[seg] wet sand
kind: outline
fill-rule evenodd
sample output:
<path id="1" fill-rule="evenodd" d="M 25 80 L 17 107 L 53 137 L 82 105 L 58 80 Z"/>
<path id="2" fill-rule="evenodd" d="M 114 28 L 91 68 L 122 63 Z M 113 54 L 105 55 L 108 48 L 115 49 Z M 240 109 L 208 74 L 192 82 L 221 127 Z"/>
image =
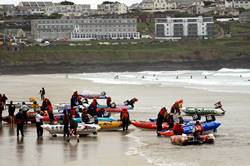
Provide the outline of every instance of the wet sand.
<path id="1" fill-rule="evenodd" d="M 23 140 L 17 140 L 14 130 L 4 124 L 0 131 L 0 143 L 1 147 L 0 156 L 0 162 L 6 165 L 80 165 L 84 164 L 95 165 L 195 165 L 250 165 L 250 161 L 247 155 L 250 151 L 249 114 L 250 107 L 249 102 L 250 94 L 223 93 L 175 87 L 163 87 L 152 85 L 114 85 L 96 84 L 89 81 L 73 79 L 66 79 L 66 75 L 27 75 L 23 76 L 0 76 L 0 89 L 1 93 L 6 93 L 10 100 L 26 100 L 33 95 L 39 97 L 38 93 L 41 87 L 45 87 L 47 95 L 53 103 L 68 102 L 71 95 L 75 90 L 86 90 L 99 92 L 106 91 L 113 99 L 116 103 L 120 103 L 129 98 L 136 97 L 140 100 L 136 105 L 134 112 L 131 112 L 131 119 L 146 120 L 150 117 L 155 117 L 162 106 L 169 108 L 174 101 L 179 98 L 184 98 L 184 103 L 190 106 L 211 106 L 217 101 L 222 100 L 224 107 L 227 111 L 225 116 L 217 118 L 222 124 L 216 135 L 216 142 L 214 145 L 188 146 L 183 147 L 171 145 L 168 138 L 156 138 L 154 131 L 144 131 L 130 126 L 129 132 L 125 134 L 121 132 L 99 132 L 97 136 L 92 136 L 81 138 L 78 145 L 74 139 L 71 144 L 63 141 L 62 137 L 52 138 L 45 130 L 43 140 L 37 141 L 35 127 L 28 127 L 25 131 L 25 136 Z"/>

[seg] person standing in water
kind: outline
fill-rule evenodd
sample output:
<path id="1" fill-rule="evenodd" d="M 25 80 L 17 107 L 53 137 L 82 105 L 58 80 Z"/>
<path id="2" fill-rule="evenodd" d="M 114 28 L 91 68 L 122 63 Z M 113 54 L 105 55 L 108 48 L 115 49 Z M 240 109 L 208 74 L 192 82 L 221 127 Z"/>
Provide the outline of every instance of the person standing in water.
<path id="1" fill-rule="evenodd" d="M 65 137 L 66 135 L 68 139 L 69 137 L 69 116 L 67 110 L 64 110 L 64 116 L 63 120 L 64 130 L 64 139 Z"/>
<path id="2" fill-rule="evenodd" d="M 24 136 L 23 129 L 25 120 L 21 109 L 20 108 L 18 113 L 17 113 L 15 117 L 17 128 L 17 137 L 19 137 L 19 131 L 20 131 L 22 138 Z"/>
<path id="3" fill-rule="evenodd" d="M 42 122 L 43 116 L 41 115 L 41 111 L 38 111 L 35 117 L 36 122 L 37 134 L 37 138 L 44 136 L 43 135 L 43 128 L 40 126 L 43 125 L 43 120 Z"/>
<path id="4" fill-rule="evenodd" d="M 128 130 L 128 127 L 130 122 L 129 113 L 127 109 L 122 109 L 122 111 L 120 115 L 120 118 L 122 122 L 123 131 Z"/>
<path id="5" fill-rule="evenodd" d="M 71 115 L 69 119 L 70 119 L 69 123 L 70 121 L 70 133 L 69 131 L 70 136 L 68 138 L 68 142 L 70 142 L 70 138 L 71 136 L 75 136 L 77 138 L 77 142 L 79 142 L 79 135 L 77 131 L 78 124 L 72 117 Z"/>
<path id="6" fill-rule="evenodd" d="M 10 120 L 10 124 L 13 125 L 14 123 L 14 115 L 16 107 L 15 106 L 13 103 L 13 101 L 10 101 L 10 106 L 9 104 L 8 111 Z"/>
<path id="7" fill-rule="evenodd" d="M 27 112 L 29 111 L 29 107 L 27 106 L 25 102 L 22 102 L 21 108 L 23 115 L 25 119 L 25 124 L 28 124 L 28 117 Z"/>

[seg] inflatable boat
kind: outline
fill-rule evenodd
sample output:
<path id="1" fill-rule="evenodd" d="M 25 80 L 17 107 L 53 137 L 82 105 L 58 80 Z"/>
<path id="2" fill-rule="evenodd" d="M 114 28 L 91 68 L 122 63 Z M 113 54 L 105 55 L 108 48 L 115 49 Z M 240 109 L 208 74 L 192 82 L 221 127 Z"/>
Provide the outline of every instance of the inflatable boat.
<path id="1" fill-rule="evenodd" d="M 214 143 L 215 139 L 214 135 L 212 134 L 205 135 L 201 135 L 199 139 L 195 139 L 194 136 L 187 135 L 183 134 L 185 135 L 179 135 L 171 136 L 171 140 L 172 144 L 179 145 L 187 145 L 202 144 L 206 144 L 204 143 L 210 144 Z"/>
<path id="2" fill-rule="evenodd" d="M 92 134 L 96 135 L 98 130 L 100 129 L 100 126 L 96 124 L 87 124 L 81 123 L 83 124 L 78 124 L 77 131 L 79 135 L 87 135 Z M 54 136 L 58 134 L 64 134 L 64 125 L 54 125 L 44 124 L 43 126 L 42 124 L 42 128 L 43 128 L 49 132 L 50 134 Z"/>
<path id="3" fill-rule="evenodd" d="M 204 107 L 183 107 L 181 110 L 187 115 L 210 115 L 208 114 L 217 115 L 224 115 L 225 113 L 225 111 L 224 110 L 220 108 Z"/>
<path id="4" fill-rule="evenodd" d="M 123 109 L 119 107 L 113 108 L 107 107 L 109 108 L 97 108 L 96 110 L 97 112 L 101 110 L 102 109 L 107 112 L 115 113 L 119 113 L 122 112 Z"/>
<path id="5" fill-rule="evenodd" d="M 152 129 L 156 130 L 157 128 L 156 122 L 142 121 L 132 121 L 131 123 L 136 127 L 143 129 Z M 168 129 L 168 125 L 167 123 L 163 123 L 162 127 L 163 127 L 164 130 Z"/>
<path id="6" fill-rule="evenodd" d="M 205 134 L 210 133 L 216 131 L 216 129 L 222 124 L 216 121 L 212 121 L 214 122 L 206 122 L 202 123 L 202 125 L 204 129 L 204 133 L 207 133 Z M 183 126 L 184 134 L 192 134 L 194 129 L 194 124 L 189 124 L 191 125 L 187 125 Z M 169 137 L 174 135 L 173 131 L 171 130 L 165 130 L 167 131 L 162 131 L 158 133 L 161 134 L 163 136 Z"/>
<path id="7" fill-rule="evenodd" d="M 95 99 L 93 98 L 100 99 L 107 99 L 108 97 L 107 95 L 106 97 L 106 92 L 96 93 L 86 93 L 84 92 L 80 94 L 80 96 L 86 99 Z"/>
<path id="8" fill-rule="evenodd" d="M 101 128 L 101 130 L 117 130 L 122 128 L 122 121 L 109 121 L 111 122 L 105 121 L 99 121 L 98 124 Z"/>

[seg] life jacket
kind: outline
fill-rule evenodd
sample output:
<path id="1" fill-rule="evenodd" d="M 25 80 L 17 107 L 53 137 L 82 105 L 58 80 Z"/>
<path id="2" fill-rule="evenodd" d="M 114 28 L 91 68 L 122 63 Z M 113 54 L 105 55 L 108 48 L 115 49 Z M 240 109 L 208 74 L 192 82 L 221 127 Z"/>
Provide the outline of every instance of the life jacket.
<path id="1" fill-rule="evenodd" d="M 77 113 L 75 108 L 72 108 L 70 111 L 71 116 L 74 118 L 76 117 Z"/>
<path id="2" fill-rule="evenodd" d="M 52 105 L 48 105 L 47 109 L 48 113 L 53 113 L 53 110 Z"/>
<path id="3" fill-rule="evenodd" d="M 122 111 L 121 119 L 128 119 L 129 118 L 129 114 L 127 110 L 125 111 L 126 110 Z"/>
<path id="4" fill-rule="evenodd" d="M 177 124 L 174 125 L 173 130 L 173 131 L 175 135 L 179 135 L 183 134 L 184 131 L 181 125 L 177 123 Z"/>
<path id="5" fill-rule="evenodd" d="M 201 125 L 195 125 L 195 132 L 198 133 L 202 133 L 204 130 L 203 126 Z"/>

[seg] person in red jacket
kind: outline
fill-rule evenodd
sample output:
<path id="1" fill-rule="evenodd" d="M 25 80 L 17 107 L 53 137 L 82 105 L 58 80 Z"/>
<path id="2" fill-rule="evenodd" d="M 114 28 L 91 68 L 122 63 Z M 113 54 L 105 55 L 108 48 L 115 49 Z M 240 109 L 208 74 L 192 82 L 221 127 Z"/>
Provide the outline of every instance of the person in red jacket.
<path id="1" fill-rule="evenodd" d="M 88 108 L 88 112 L 91 116 L 95 116 L 96 115 L 96 111 L 98 103 L 96 98 L 94 98 L 92 102 L 89 106 Z"/>
<path id="2" fill-rule="evenodd" d="M 182 135 L 184 133 L 184 129 L 183 129 L 180 119 L 175 125 L 174 123 L 173 131 L 175 135 Z"/>
<path id="3" fill-rule="evenodd" d="M 196 121 L 196 123 L 194 127 L 194 130 L 193 135 L 196 140 L 199 140 L 201 134 L 202 136 L 204 129 L 202 125 L 199 121 Z"/>
<path id="4" fill-rule="evenodd" d="M 42 104 L 42 110 L 43 110 L 47 111 L 49 116 L 50 122 L 50 124 L 53 124 L 54 120 L 53 109 L 52 105 L 49 99 L 47 98 L 45 98 Z"/>
<path id="5" fill-rule="evenodd" d="M 170 113 L 171 111 L 171 113 L 180 115 L 181 114 L 181 110 L 180 109 L 182 108 L 183 100 L 182 99 L 177 101 L 172 105 L 171 109 Z"/>
<path id="6" fill-rule="evenodd" d="M 127 109 L 122 109 L 122 111 L 120 115 L 120 118 L 122 122 L 123 131 L 128 130 L 128 127 L 130 122 L 129 113 Z"/>

